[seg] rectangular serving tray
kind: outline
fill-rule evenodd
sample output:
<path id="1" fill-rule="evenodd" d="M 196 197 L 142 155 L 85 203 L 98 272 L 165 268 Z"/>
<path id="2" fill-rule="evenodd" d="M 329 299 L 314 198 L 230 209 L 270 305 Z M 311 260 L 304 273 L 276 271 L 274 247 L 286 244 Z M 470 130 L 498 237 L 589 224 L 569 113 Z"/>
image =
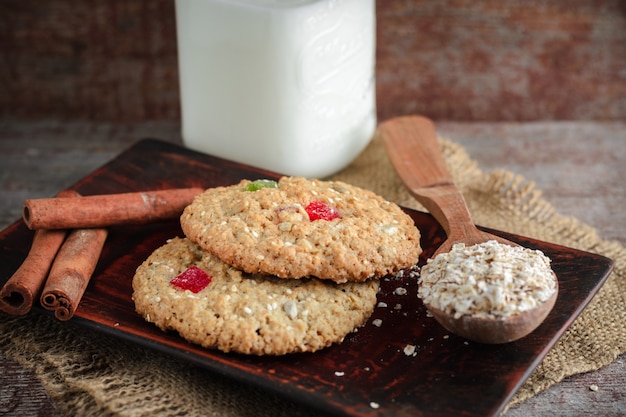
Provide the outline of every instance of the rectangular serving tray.
<path id="1" fill-rule="evenodd" d="M 530 335 L 516 342 L 500 345 L 484 345 L 470 342 L 449 333 L 430 318 L 416 295 L 417 287 L 414 276 L 384 278 L 378 298 L 386 307 L 377 307 L 366 325 L 349 335 L 342 343 L 317 352 L 273 357 L 261 357 L 222 353 L 190 344 L 173 332 L 164 333 L 135 313 L 131 297 L 133 272 L 153 251 L 174 236 L 183 236 L 178 220 L 138 226 L 112 227 L 98 266 L 73 320 L 78 325 L 124 339 L 171 355 L 218 373 L 270 390 L 334 416 L 497 416 L 545 356 L 594 296 L 607 278 L 612 268 L 612 260 L 602 256 L 494 230 L 489 231 L 528 247 L 542 250 L 550 258 L 559 280 L 560 292 L 554 309 L 542 325 Z M 277 178 L 277 174 L 189 150 L 180 146 L 152 139 L 144 139 L 71 187 L 84 195 L 104 194 L 195 186 L 204 188 L 233 184 L 242 179 Z M 33 233 L 19 220 L 0 233 L 0 285 L 4 284 L 22 262 L 32 242 Z M 423 252 L 420 264 L 431 255 L 445 237 L 441 228 L 429 214 L 406 209 L 421 232 Z M 31 314 L 51 314 L 37 306 Z M 372 325 L 375 319 L 381 320 L 381 326 Z"/>

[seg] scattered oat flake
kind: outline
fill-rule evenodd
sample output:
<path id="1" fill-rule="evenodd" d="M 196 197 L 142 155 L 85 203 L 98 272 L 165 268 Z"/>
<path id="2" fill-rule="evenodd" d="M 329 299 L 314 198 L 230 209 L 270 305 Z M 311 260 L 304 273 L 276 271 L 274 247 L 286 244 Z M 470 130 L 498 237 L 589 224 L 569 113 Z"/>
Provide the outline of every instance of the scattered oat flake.
<path id="1" fill-rule="evenodd" d="M 377 327 L 381 327 L 382 323 L 382 320 L 380 319 L 374 319 L 372 322 L 373 325 Z"/>
<path id="2" fill-rule="evenodd" d="M 377 409 L 381 406 L 376 402 L 370 402 L 370 407 L 374 409 Z"/>
<path id="3" fill-rule="evenodd" d="M 414 345 L 408 344 L 404 347 L 404 351 L 403 349 L 405 355 L 410 356 L 414 354 L 416 350 L 416 346 Z"/>
<path id="4" fill-rule="evenodd" d="M 377 306 L 381 308 L 386 308 L 388 306 L 387 303 L 380 301 L 382 302 L 379 302 Z"/>
<path id="5" fill-rule="evenodd" d="M 595 384 L 591 384 L 589 387 L 590 390 L 596 392 L 598 391 L 599 387 Z"/>
<path id="6" fill-rule="evenodd" d="M 407 294 L 407 289 L 405 288 L 399 287 L 395 289 L 394 292 L 395 295 L 403 295 Z"/>
<path id="7" fill-rule="evenodd" d="M 345 375 L 345 372 L 340 371 L 336 371 L 335 374 L 336 376 L 340 377 Z"/>

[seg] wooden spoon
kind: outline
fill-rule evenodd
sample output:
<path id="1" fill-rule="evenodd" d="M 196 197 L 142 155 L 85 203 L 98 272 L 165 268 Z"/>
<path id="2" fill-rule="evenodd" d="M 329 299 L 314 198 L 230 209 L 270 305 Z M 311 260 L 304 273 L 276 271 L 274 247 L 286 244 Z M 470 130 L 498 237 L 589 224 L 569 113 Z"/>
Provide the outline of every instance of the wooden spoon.
<path id="1" fill-rule="evenodd" d="M 498 236 L 481 231 L 475 226 L 463 197 L 456 187 L 443 159 L 432 120 L 419 116 L 405 116 L 385 121 L 379 125 L 378 132 L 382 137 L 388 155 L 398 174 L 411 193 L 433 216 L 442 226 L 447 235 L 447 239 L 436 251 L 433 256 L 450 251 L 454 243 L 464 243 L 468 246 L 492 240 L 505 244 L 516 246 L 516 244 Z M 456 318 L 452 315 L 426 304 L 427 308 L 439 323 L 450 331 L 467 339 L 483 343 L 505 343 L 516 340 L 527 335 L 540 325 L 554 306 L 558 291 L 558 280 L 557 289 L 553 295 L 534 309 L 504 318 L 483 318 L 467 315 Z"/>

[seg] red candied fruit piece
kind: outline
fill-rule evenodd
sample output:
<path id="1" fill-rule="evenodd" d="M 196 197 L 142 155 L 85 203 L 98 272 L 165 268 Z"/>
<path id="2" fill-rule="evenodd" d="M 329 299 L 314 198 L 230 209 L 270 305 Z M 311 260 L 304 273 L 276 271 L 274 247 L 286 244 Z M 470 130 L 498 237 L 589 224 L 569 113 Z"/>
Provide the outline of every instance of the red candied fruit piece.
<path id="1" fill-rule="evenodd" d="M 319 220 L 323 220 L 330 221 L 337 218 L 340 218 L 340 215 L 337 210 L 320 201 L 311 201 L 305 209 L 311 221 Z"/>
<path id="2" fill-rule="evenodd" d="M 207 287 L 211 281 L 211 277 L 204 271 L 196 266 L 191 266 L 174 278 L 169 283 L 182 290 L 189 290 L 194 293 L 197 293 Z"/>

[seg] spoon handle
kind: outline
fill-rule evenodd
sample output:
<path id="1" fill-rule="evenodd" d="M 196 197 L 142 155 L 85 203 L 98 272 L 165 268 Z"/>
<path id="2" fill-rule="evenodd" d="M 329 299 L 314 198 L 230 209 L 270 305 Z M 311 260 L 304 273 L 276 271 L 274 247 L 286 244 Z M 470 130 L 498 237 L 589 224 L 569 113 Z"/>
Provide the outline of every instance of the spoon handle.
<path id="1" fill-rule="evenodd" d="M 425 117 L 417 116 L 403 116 L 386 121 L 380 124 L 378 130 L 382 135 L 387 152 L 397 172 L 407 187 L 412 190 L 416 190 L 443 185 L 453 185 L 453 180 L 446 167 L 436 135 L 433 122 Z"/>
<path id="2" fill-rule="evenodd" d="M 453 180 L 446 167 L 432 121 L 420 116 L 407 116 L 393 119 L 382 123 L 379 127 L 379 132 L 382 136 L 388 155 L 399 176 L 412 194 L 433 216 L 442 226 L 449 237 L 464 237 L 473 232 L 473 222 L 462 195 L 458 191 L 455 186 Z"/>
<path id="3" fill-rule="evenodd" d="M 512 244 L 498 237 L 489 235 L 476 228 L 470 214 L 463 196 L 457 189 L 444 161 L 432 121 L 420 116 L 406 116 L 389 120 L 380 124 L 378 131 L 382 138 L 389 157 L 396 171 L 413 196 L 428 210 L 444 229 L 448 238 L 435 253 L 441 253 L 449 251 L 455 242 L 463 242 L 469 245 L 483 242 L 492 238 L 507 244 Z"/>

